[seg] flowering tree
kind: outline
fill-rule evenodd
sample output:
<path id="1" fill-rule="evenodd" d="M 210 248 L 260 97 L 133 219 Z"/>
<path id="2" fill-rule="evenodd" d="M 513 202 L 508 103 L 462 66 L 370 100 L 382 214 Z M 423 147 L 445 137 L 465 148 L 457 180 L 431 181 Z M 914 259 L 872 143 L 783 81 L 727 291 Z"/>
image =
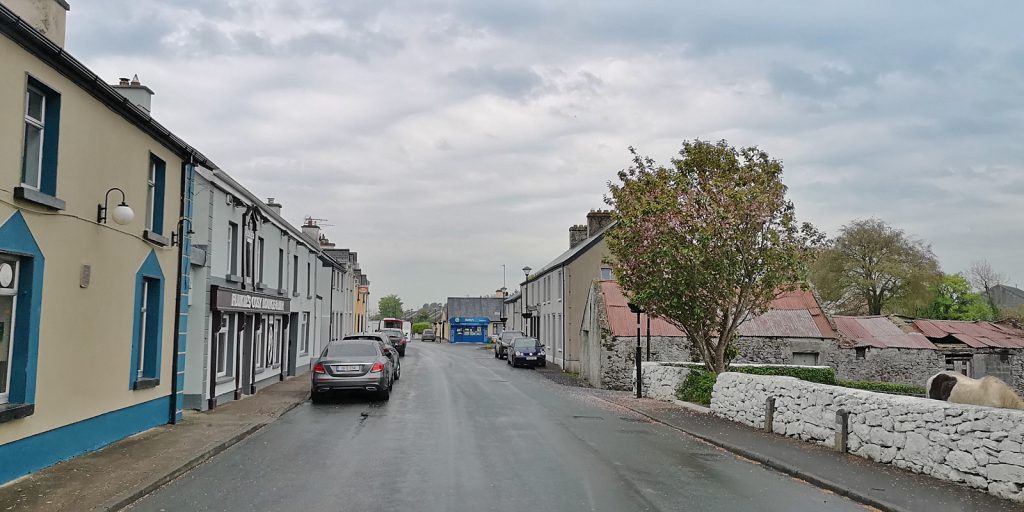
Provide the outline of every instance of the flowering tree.
<path id="1" fill-rule="evenodd" d="M 632 301 L 653 316 L 661 316 L 681 330 L 711 372 L 724 372 L 729 358 L 729 347 L 743 321 L 765 310 L 779 294 L 802 285 L 806 266 L 822 236 L 809 224 L 797 225 L 793 204 L 785 199 L 786 187 L 781 183 L 782 164 L 755 147 L 735 149 L 724 140 L 716 143 L 696 140 L 684 142 L 679 155 L 669 167 L 658 166 L 650 157 L 640 157 L 632 147 L 633 166 L 619 173 L 620 184 L 609 183 L 608 203 L 614 207 L 617 224 L 606 236 L 616 277 Z"/>

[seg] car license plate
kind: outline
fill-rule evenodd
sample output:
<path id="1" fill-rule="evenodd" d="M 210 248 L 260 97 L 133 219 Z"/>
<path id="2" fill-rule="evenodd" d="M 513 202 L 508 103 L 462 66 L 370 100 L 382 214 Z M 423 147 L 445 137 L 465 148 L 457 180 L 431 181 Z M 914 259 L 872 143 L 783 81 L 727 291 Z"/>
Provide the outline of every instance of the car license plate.
<path id="1" fill-rule="evenodd" d="M 537 360 L 537 357 L 532 356 L 530 357 L 525 358 L 528 360 Z"/>
<path id="2" fill-rule="evenodd" d="M 334 367 L 336 371 L 345 372 L 355 372 L 360 371 L 361 367 L 358 365 L 339 365 Z"/>

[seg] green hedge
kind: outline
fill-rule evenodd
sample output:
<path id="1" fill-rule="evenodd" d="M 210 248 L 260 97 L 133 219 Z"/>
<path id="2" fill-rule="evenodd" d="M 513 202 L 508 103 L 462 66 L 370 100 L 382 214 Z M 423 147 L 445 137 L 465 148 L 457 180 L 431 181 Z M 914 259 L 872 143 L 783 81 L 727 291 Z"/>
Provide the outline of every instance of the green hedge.
<path id="1" fill-rule="evenodd" d="M 917 385 L 863 381 L 856 381 L 840 380 L 837 385 L 844 387 L 859 389 L 884 393 L 922 396 L 926 394 L 925 388 Z"/>
<path id="2" fill-rule="evenodd" d="M 423 331 L 432 327 L 432 324 L 429 322 L 418 322 L 412 324 L 412 328 L 413 334 L 422 334 Z"/>
<path id="3" fill-rule="evenodd" d="M 835 370 L 831 368 L 814 368 L 770 366 L 732 367 L 729 371 L 739 373 L 774 376 L 788 376 L 811 382 L 833 385 L 837 384 Z M 690 370 L 686 378 L 677 391 L 677 395 L 680 400 L 708 405 L 710 405 L 713 387 L 717 379 L 717 375 L 703 369 L 695 368 Z"/>

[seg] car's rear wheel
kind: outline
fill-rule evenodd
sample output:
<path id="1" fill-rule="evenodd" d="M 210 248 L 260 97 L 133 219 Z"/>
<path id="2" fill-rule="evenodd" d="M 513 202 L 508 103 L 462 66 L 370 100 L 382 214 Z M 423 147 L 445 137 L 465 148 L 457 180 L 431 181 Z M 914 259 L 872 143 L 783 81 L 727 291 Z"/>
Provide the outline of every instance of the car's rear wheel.
<path id="1" fill-rule="evenodd" d="M 401 349 L 400 351 L 399 349 L 399 355 L 400 357 L 404 357 L 406 352 L 405 349 Z"/>
<path id="2" fill-rule="evenodd" d="M 324 402 L 325 396 L 325 392 L 318 392 L 314 389 L 311 393 L 311 402 L 314 404 L 320 404 Z"/>
<path id="3" fill-rule="evenodd" d="M 376 394 L 376 398 L 381 401 L 388 401 L 390 397 L 391 391 L 391 386 L 389 385 L 388 387 L 380 389 Z"/>
<path id="4" fill-rule="evenodd" d="M 399 363 L 396 368 L 394 379 L 396 381 L 400 379 L 401 371 L 401 366 Z"/>

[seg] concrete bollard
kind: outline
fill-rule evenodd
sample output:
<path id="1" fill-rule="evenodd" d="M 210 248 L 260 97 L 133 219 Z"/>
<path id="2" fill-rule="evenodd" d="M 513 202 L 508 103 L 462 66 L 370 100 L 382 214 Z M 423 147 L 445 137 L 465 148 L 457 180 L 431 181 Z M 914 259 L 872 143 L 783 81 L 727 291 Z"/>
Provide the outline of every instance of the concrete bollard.
<path id="1" fill-rule="evenodd" d="M 836 412 L 835 429 L 835 438 L 834 451 L 842 453 L 846 453 L 848 449 L 849 421 L 849 412 L 841 409 Z"/>
<path id="2" fill-rule="evenodd" d="M 765 405 L 765 413 L 764 430 L 769 433 L 773 433 L 773 421 L 775 409 L 775 397 L 767 397 Z"/>

